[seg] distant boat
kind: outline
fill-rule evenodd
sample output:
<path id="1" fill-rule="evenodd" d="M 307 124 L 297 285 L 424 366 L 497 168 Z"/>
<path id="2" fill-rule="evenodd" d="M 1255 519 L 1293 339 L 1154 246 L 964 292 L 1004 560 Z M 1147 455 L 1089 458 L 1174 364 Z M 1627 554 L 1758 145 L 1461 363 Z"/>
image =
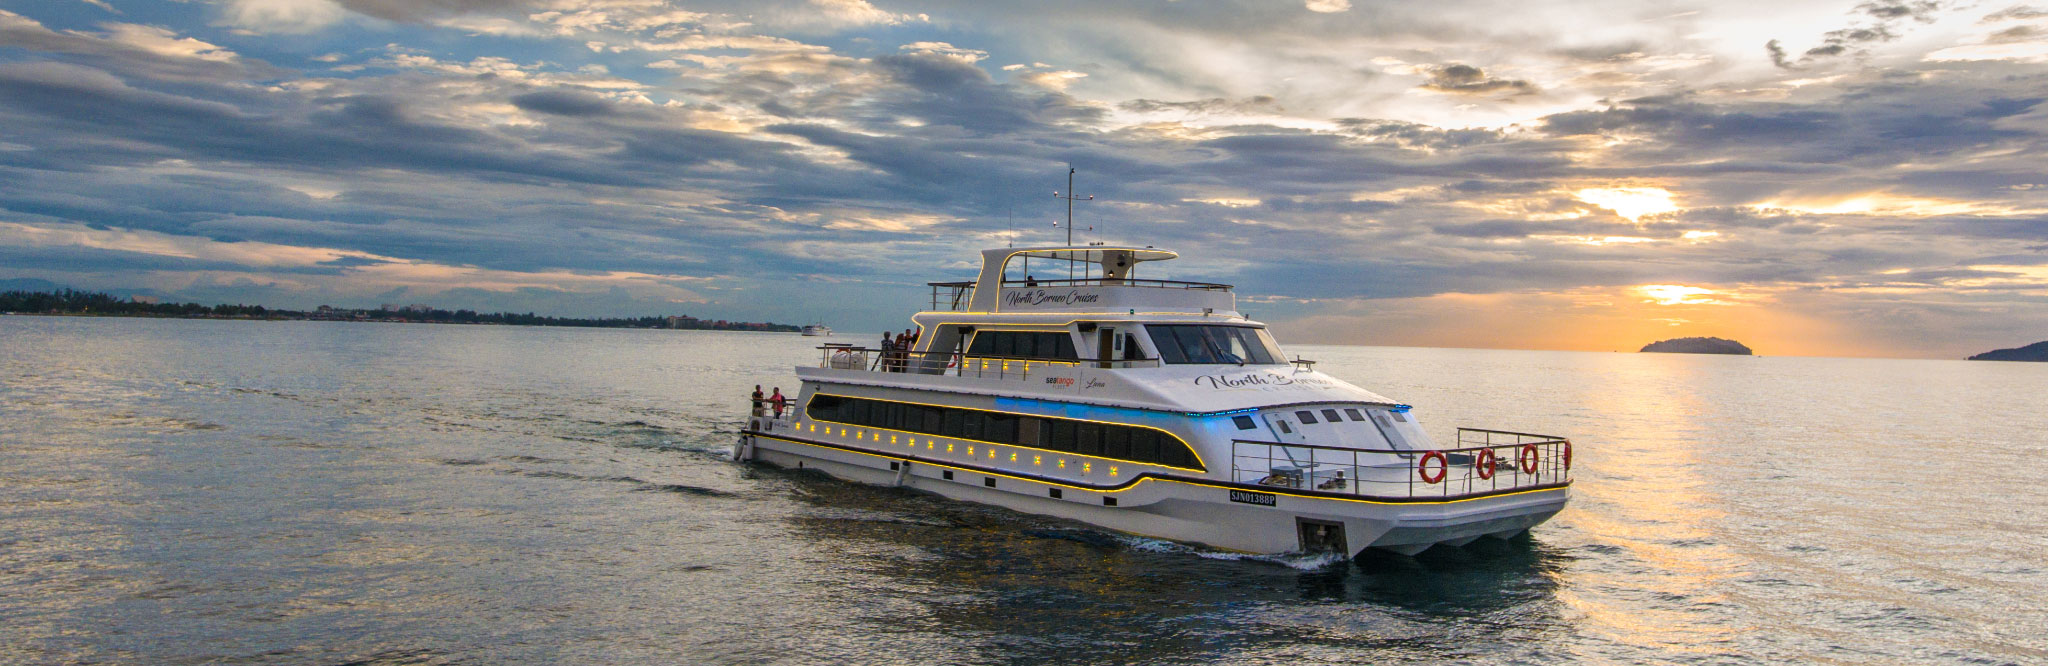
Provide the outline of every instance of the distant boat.
<path id="1" fill-rule="evenodd" d="M 805 326 L 802 331 L 802 336 L 824 336 L 828 337 L 833 333 L 829 327 L 822 324 L 814 324 Z"/>

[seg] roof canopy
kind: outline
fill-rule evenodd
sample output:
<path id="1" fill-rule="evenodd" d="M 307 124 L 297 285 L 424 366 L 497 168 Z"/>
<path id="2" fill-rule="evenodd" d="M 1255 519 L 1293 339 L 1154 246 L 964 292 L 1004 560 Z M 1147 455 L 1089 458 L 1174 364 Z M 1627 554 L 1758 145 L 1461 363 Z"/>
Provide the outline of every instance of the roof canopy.
<path id="1" fill-rule="evenodd" d="M 1176 259 L 1178 254 L 1171 251 L 1148 247 L 1140 248 L 1120 246 L 1056 246 L 1032 248 L 1007 248 L 987 250 L 983 252 L 985 259 L 1000 259 L 1004 260 L 1022 257 L 1037 259 L 1061 260 L 1100 264 L 1112 258 L 1122 258 L 1132 263 Z"/>

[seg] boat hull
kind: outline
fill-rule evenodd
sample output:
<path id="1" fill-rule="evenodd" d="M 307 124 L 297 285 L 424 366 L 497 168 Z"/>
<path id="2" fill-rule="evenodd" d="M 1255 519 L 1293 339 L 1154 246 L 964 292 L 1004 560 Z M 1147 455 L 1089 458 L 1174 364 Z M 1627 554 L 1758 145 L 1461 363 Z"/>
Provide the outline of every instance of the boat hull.
<path id="1" fill-rule="evenodd" d="M 1353 557 L 1371 547 L 1412 555 L 1437 545 L 1461 546 L 1483 537 L 1510 538 L 1546 520 L 1565 507 L 1569 489 L 1560 487 L 1442 501 L 1378 501 L 1261 492 L 1207 479 L 1146 478 L 1112 489 L 1090 489 L 1052 481 L 840 447 L 749 430 L 735 447 L 735 457 L 790 468 L 814 469 L 845 481 L 909 488 L 954 499 L 1071 520 L 1132 534 L 1249 553 L 1271 554 L 1333 549 Z"/>

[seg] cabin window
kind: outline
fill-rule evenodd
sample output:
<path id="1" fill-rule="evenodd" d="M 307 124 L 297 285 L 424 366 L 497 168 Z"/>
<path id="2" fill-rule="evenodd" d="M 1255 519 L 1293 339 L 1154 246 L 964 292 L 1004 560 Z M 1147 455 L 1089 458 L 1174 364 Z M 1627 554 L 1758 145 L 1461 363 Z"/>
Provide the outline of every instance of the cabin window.
<path id="1" fill-rule="evenodd" d="M 1019 441 L 1017 435 L 1019 417 L 1011 414 L 995 413 L 987 413 L 983 439 L 996 442 L 1012 442 Z"/>
<path id="2" fill-rule="evenodd" d="M 945 427 L 941 434 L 946 437 L 953 438 L 961 438 L 965 436 L 965 427 L 966 410 L 944 410 L 945 415 L 944 422 Z"/>
<path id="3" fill-rule="evenodd" d="M 1086 421 L 1076 424 L 1075 452 L 1085 455 L 1097 456 L 1104 455 L 1102 440 L 1102 425 Z"/>
<path id="4" fill-rule="evenodd" d="M 1066 332 L 984 331 L 976 333 L 967 353 L 972 356 L 988 356 L 1079 360 L 1071 336 Z"/>
<path id="5" fill-rule="evenodd" d="M 1320 412 L 1326 422 L 1337 423 L 1342 421 L 1338 413 L 1335 409 L 1322 409 Z"/>
<path id="6" fill-rule="evenodd" d="M 1132 459 L 1131 446 L 1131 428 L 1110 427 L 1105 429 L 1103 437 L 1104 447 L 1104 455 L 1111 458 Z"/>
<path id="7" fill-rule="evenodd" d="M 1280 364 L 1281 353 L 1262 330 L 1244 326 L 1147 324 L 1146 329 L 1162 359 L 1168 364 Z"/>
<path id="8" fill-rule="evenodd" d="M 1346 408 L 1344 411 L 1349 418 L 1349 420 L 1356 422 L 1366 420 L 1359 409 L 1353 408 Z"/>
<path id="9" fill-rule="evenodd" d="M 1294 412 L 1298 420 L 1305 425 L 1318 423 L 1316 416 L 1313 412 L 1305 410 Z"/>
<path id="10" fill-rule="evenodd" d="M 1065 452 L 1076 452 L 1075 435 L 1075 422 L 1064 420 L 1053 420 L 1051 424 L 1051 438 L 1048 448 Z"/>
<path id="11" fill-rule="evenodd" d="M 1253 419 L 1248 416 L 1240 415 L 1233 417 L 1232 420 L 1238 430 L 1250 430 L 1256 427 Z"/>
<path id="12" fill-rule="evenodd" d="M 1026 416 L 985 410 L 921 405 L 843 396 L 814 395 L 805 407 L 808 418 L 851 426 L 885 429 L 1126 460 L 1141 463 L 1200 469 L 1199 460 L 1185 442 L 1167 433 L 1149 428 L 1051 417 Z"/>

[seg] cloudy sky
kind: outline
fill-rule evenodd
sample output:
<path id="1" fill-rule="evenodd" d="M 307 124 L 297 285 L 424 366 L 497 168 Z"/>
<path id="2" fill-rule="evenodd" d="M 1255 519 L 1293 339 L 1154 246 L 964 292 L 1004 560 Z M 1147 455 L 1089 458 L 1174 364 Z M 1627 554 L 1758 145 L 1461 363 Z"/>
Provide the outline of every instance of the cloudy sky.
<path id="1" fill-rule="evenodd" d="M 62 285 L 191 300 L 297 307 L 405 303 L 579 315 L 667 314 L 831 324 L 845 331 L 902 327 L 932 280 L 969 278 L 978 248 L 1054 240 L 1067 164 L 1080 169 L 1084 238 L 1176 248 L 1184 257 L 1149 275 L 1239 284 L 1241 307 L 1296 342 L 1610 350 L 1688 334 L 1738 338 L 1767 355 L 1954 357 L 2048 338 L 2048 5 L 1934 1 L 1591 0 L 982 2 L 973 0 L 0 0 L 0 286 Z"/>

